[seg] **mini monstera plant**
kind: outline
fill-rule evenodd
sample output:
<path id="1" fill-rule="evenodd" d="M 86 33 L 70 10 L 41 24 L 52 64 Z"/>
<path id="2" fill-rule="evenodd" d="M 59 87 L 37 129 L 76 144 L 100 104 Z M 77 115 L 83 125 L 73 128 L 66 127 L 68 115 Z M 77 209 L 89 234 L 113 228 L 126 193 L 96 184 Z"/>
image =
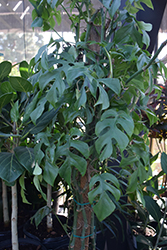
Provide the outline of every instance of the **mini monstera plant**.
<path id="1" fill-rule="evenodd" d="M 150 125 L 157 121 L 156 115 L 147 107 L 148 97 L 146 93 L 151 92 L 155 88 L 153 80 L 157 76 L 158 66 L 155 62 L 157 55 L 166 44 L 165 41 L 153 57 L 145 50 L 149 45 L 149 38 L 147 31 L 151 30 L 151 25 L 136 20 L 135 14 L 141 7 L 141 2 L 152 8 L 151 0 L 135 1 L 131 0 L 127 1 L 124 9 L 120 10 L 121 1 L 115 0 L 100 0 L 98 9 L 94 8 L 92 1 L 88 0 L 82 1 L 73 0 L 67 3 L 62 0 L 52 1 L 46 0 L 38 1 L 30 0 L 34 7 L 32 27 L 41 27 L 45 31 L 50 29 L 54 30 L 55 18 L 60 24 L 61 18 L 61 10 L 67 14 L 71 23 L 71 28 L 74 32 L 75 42 L 71 43 L 61 38 L 57 40 L 52 39 L 48 45 L 42 47 L 33 60 L 34 64 L 32 68 L 34 74 L 29 81 L 34 83 L 36 95 L 29 111 L 29 126 L 34 126 L 40 118 L 45 115 L 46 108 L 52 119 L 48 120 L 45 134 L 37 129 L 32 131 L 28 126 L 25 133 L 36 134 L 36 154 L 35 159 L 38 167 L 35 177 L 35 183 L 40 183 L 43 177 L 50 185 L 54 185 L 54 180 L 46 177 L 55 174 L 54 179 L 59 175 L 70 188 L 73 195 L 73 210 L 74 214 L 73 225 L 70 242 L 70 249 L 88 249 L 91 241 L 91 247 L 95 250 L 95 232 L 94 221 L 95 215 L 101 222 L 114 211 L 123 192 L 121 182 L 113 172 L 113 168 L 108 166 L 108 161 L 118 160 L 121 172 L 127 180 L 126 195 L 136 193 L 142 198 L 141 184 L 151 176 L 150 162 L 148 144 L 148 130 L 142 118 L 142 110 L 146 113 L 149 118 Z M 40 162 L 45 156 L 46 162 L 41 169 Z M 42 144 L 46 146 L 46 150 L 42 151 Z"/>

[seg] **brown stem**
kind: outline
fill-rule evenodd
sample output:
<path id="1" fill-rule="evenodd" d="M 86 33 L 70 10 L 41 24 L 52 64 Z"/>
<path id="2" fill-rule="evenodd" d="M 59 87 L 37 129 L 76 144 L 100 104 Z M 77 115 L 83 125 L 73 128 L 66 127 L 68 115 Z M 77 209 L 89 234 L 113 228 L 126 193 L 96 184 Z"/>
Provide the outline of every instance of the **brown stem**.
<path id="1" fill-rule="evenodd" d="M 3 212 L 4 226 L 7 227 L 9 226 L 9 221 L 10 223 L 9 217 L 8 202 L 7 191 L 7 187 L 4 181 L 2 179 L 2 200 L 3 208 Z"/>
<path id="2" fill-rule="evenodd" d="M 84 176 L 80 176 L 80 183 L 79 187 L 80 191 L 80 197 L 83 204 L 85 203 L 88 205 L 82 205 L 80 210 L 78 211 L 77 216 L 76 235 L 74 235 L 75 239 L 74 250 L 83 249 L 82 246 L 83 246 L 82 242 L 84 241 L 84 250 L 88 250 L 89 246 L 89 236 L 91 233 L 91 219 L 92 209 L 88 199 L 89 185 L 88 186 L 90 178 L 88 168 L 89 170 L 89 165 L 88 163 L 87 171 L 85 175 Z M 86 218 L 83 217 L 87 216 L 86 217 Z M 84 236 L 83 234 L 84 231 Z M 83 191 L 84 189 L 84 193 Z"/>

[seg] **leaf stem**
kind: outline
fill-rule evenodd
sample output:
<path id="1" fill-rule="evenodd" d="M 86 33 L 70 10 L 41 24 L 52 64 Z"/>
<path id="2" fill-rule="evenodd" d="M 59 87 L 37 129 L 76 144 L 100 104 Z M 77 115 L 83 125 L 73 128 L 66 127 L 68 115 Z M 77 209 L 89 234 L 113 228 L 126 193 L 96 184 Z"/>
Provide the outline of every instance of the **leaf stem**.
<path id="1" fill-rule="evenodd" d="M 157 249 L 160 238 L 162 232 L 165 219 L 166 217 L 167 207 L 166 205 L 165 209 L 162 223 L 160 229 L 156 242 L 156 243 L 153 250 L 156 250 Z"/>
<path id="2" fill-rule="evenodd" d="M 166 45 L 167 44 L 167 40 L 165 40 L 161 45 L 154 55 L 150 60 L 148 64 L 141 69 L 136 72 L 130 77 L 129 78 L 126 82 L 126 84 L 128 83 L 134 78 L 138 75 L 145 71 L 150 67 L 157 57 L 161 51 Z"/>

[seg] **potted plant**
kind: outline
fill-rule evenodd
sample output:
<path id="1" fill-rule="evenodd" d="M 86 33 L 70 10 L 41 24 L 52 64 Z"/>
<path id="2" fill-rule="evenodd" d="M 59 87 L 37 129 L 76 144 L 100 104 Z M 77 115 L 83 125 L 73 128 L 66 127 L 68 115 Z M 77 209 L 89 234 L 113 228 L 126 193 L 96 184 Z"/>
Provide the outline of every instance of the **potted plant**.
<path id="1" fill-rule="evenodd" d="M 17 184 L 19 179 L 21 190 L 21 195 L 23 198 L 24 202 L 27 202 L 24 192 L 25 188 L 24 183 L 24 177 L 26 171 L 32 174 L 34 166 L 34 150 L 30 147 L 29 140 L 25 136 L 23 141 L 20 138 L 22 133 L 26 126 L 22 121 L 22 117 L 29 103 L 31 96 L 31 92 L 33 87 L 29 81 L 27 80 L 28 76 L 28 65 L 25 61 L 18 64 L 20 67 L 20 76 L 10 76 L 12 66 L 11 62 L 5 61 L 0 64 L 0 98 L 1 102 L 0 107 L 1 111 L 0 116 L 0 128 L 1 146 L 0 159 L 1 157 L 0 178 L 2 179 L 3 187 L 3 193 L 6 194 L 6 184 L 11 187 L 11 193 L 12 207 L 11 220 L 7 220 L 11 222 L 12 242 L 12 249 L 18 249 L 18 235 L 17 224 L 18 212 L 17 189 L 18 191 Z M 3 195 L 4 211 L 8 209 L 8 200 L 6 195 Z"/>
<path id="2" fill-rule="evenodd" d="M 48 47 L 42 47 L 35 58 L 35 66 L 34 71 L 39 92 L 43 92 L 51 110 L 54 108 L 57 112 L 54 123 L 49 131 L 54 139 L 54 145 L 55 149 L 52 153 L 52 159 L 59 169 L 58 173 L 69 186 L 73 193 L 74 209 L 74 221 L 70 244 L 70 249 L 88 249 L 90 237 L 92 241 L 92 248 L 95 249 L 94 214 L 101 222 L 115 210 L 117 202 L 120 198 L 122 191 L 120 182 L 113 172 L 108 168 L 107 161 L 118 160 L 118 156 L 121 155 L 120 166 L 128 181 L 127 190 L 127 195 L 136 192 L 144 199 L 138 185 L 149 178 L 151 173 L 148 144 L 148 130 L 142 118 L 143 109 L 148 117 L 151 125 L 157 121 L 157 117 L 147 106 L 148 98 L 147 91 L 151 92 L 155 88 L 153 80 L 157 75 L 158 64 L 155 64 L 155 59 L 167 42 L 163 44 L 152 58 L 143 46 L 149 47 L 149 38 L 147 31 L 151 30 L 151 25 L 137 21 L 134 14 L 141 6 L 138 0 L 133 7 L 131 1 L 127 1 L 124 11 L 119 10 L 120 1 L 100 1 L 101 5 L 96 11 L 90 1 L 70 1 L 67 6 L 61 1 L 30 1 L 34 7 L 32 27 L 42 27 L 44 31 L 54 27 L 54 15 L 60 21 L 58 7 L 66 12 L 72 24 L 71 28 L 75 30 L 75 44 L 70 43 L 62 38 L 57 40 L 51 40 Z M 152 7 L 151 1 L 143 1 L 147 6 Z M 85 22 L 85 29 L 81 33 L 81 26 Z M 61 43 L 63 41 L 63 47 L 60 51 Z M 36 161 L 40 160 L 36 155 Z M 48 51 L 52 48 L 53 52 Z"/>
<path id="3" fill-rule="evenodd" d="M 33 74 L 29 80 L 33 89 L 33 96 L 28 107 L 22 115 L 24 129 L 21 135 L 22 139 L 32 138 L 36 148 L 34 176 L 34 183 L 38 190 L 42 191 L 40 183 L 45 178 L 51 168 L 60 176 L 72 191 L 74 212 L 73 227 L 70 242 L 70 249 L 88 249 L 90 238 L 94 250 L 96 239 L 95 240 L 94 215 L 101 222 L 114 211 L 123 192 L 121 183 L 107 163 L 113 160 L 120 161 L 119 164 L 128 182 L 126 191 L 128 195 L 138 192 L 142 200 L 143 198 L 139 184 L 150 177 L 151 173 L 147 136 L 149 132 L 141 116 L 143 109 L 148 116 L 151 126 L 157 119 L 155 115 L 147 106 L 148 98 L 146 92 L 155 89 L 153 78 L 157 76 L 158 64 L 155 64 L 155 59 L 167 42 L 163 43 L 153 58 L 142 46 L 149 47 L 149 38 L 147 31 L 151 30 L 151 25 L 136 20 L 135 14 L 141 6 L 139 2 L 143 2 L 152 7 L 151 1 L 136 1 L 132 7 L 132 1 L 127 1 L 124 11 L 119 9 L 120 1 L 100 1 L 100 8 L 95 10 L 91 1 L 71 1 L 66 6 L 63 1 L 36 1 L 30 0 L 34 7 L 32 27 L 41 27 L 45 30 L 54 29 L 55 22 L 53 16 L 60 23 L 60 13 L 59 8 L 66 12 L 72 24 L 71 28 L 75 31 L 75 43 L 70 43 L 62 38 L 54 41 L 52 38 L 48 46 L 43 46 L 30 64 Z M 40 163 L 43 157 L 38 139 L 34 139 L 34 135 L 41 140 L 41 131 L 46 131 L 43 135 L 46 140 L 52 138 L 52 147 L 46 150 L 46 163 L 42 170 Z M 18 102 L 14 105 L 17 111 Z M 86 27 L 81 31 L 82 24 Z M 49 179 L 47 178 L 48 184 L 52 184 Z"/>

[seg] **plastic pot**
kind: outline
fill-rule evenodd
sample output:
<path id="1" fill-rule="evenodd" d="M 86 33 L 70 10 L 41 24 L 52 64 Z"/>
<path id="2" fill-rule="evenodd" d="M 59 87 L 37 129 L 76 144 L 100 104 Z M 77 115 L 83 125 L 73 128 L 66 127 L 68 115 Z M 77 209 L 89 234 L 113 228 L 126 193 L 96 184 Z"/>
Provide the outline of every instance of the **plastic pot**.
<path id="1" fill-rule="evenodd" d="M 68 246 L 69 242 L 69 238 L 66 234 L 62 235 L 64 236 L 41 239 L 32 233 L 30 232 L 31 222 L 30 220 L 26 222 L 23 228 L 23 231 L 26 237 L 32 239 L 33 239 L 39 242 L 43 245 L 48 249 L 56 249 L 56 248 L 67 244 Z M 59 218 L 63 225 L 66 221 L 66 217 L 61 215 L 58 215 Z M 53 216 L 53 220 L 55 225 L 56 225 L 58 223 L 59 227 L 60 225 L 60 224 L 57 219 L 56 216 Z M 54 227 L 54 231 L 56 232 L 56 226 Z M 44 223 L 46 220 L 46 218 L 44 218 Z M 43 228 L 43 232 L 45 229 L 46 228 Z M 38 229 L 35 230 L 38 231 Z M 35 228 L 35 225 L 34 226 Z"/>
<path id="2" fill-rule="evenodd" d="M 5 240 L 7 240 L 11 238 L 11 231 L 9 230 L 10 231 L 6 231 L 0 232 L 0 242 L 4 241 Z M 1 244 L 2 243 L 0 243 L 0 244 Z"/>
<path id="3" fill-rule="evenodd" d="M 25 238 L 20 238 L 18 239 L 19 243 L 19 248 L 20 250 L 22 245 L 23 249 L 34 250 L 32 249 L 37 249 L 37 246 L 39 250 L 47 250 L 47 248 L 38 241 L 33 239 Z M 12 248 L 12 244 L 11 240 L 3 240 L 5 241 L 1 241 L 0 246 L 0 250 L 4 250 L 8 248 Z"/>

